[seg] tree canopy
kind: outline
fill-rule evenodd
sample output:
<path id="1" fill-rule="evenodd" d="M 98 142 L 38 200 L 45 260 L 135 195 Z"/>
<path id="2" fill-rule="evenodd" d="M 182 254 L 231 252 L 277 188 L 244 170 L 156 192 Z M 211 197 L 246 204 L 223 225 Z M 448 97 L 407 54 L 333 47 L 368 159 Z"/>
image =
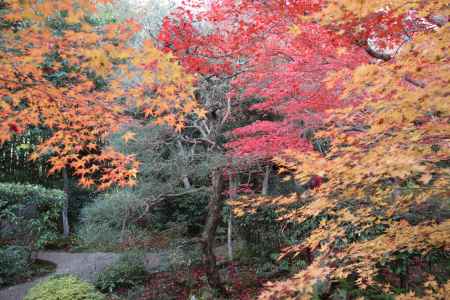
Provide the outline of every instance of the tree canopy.
<path id="1" fill-rule="evenodd" d="M 2 18 L 0 97 L 2 122 L 0 134 L 2 143 L 11 138 L 11 134 L 20 134 L 29 126 L 43 126 L 52 130 L 53 134 L 39 145 L 31 159 L 50 153 L 51 173 L 61 170 L 66 165 L 74 168 L 83 185 L 89 186 L 97 182 L 102 189 L 116 183 L 122 186 L 135 183 L 138 162 L 130 155 L 126 156 L 109 148 L 99 147 L 107 135 L 119 129 L 121 123 L 130 121 L 127 107 L 135 107 L 148 118 L 152 117 L 157 124 L 168 124 L 182 130 L 185 115 L 195 111 L 202 112 L 194 100 L 193 91 L 194 77 L 185 73 L 170 54 L 164 54 L 149 41 L 144 43 L 143 49 L 131 48 L 127 42 L 139 28 L 138 24 L 131 20 L 121 23 L 102 24 L 96 13 L 96 5 L 90 1 L 46 1 L 39 3 L 32 1 L 8 1 L 3 3 Z M 124 134 L 125 141 L 133 137 L 128 134 Z M 98 176 L 100 168 L 102 175 Z"/>
<path id="2" fill-rule="evenodd" d="M 95 2 L 88 0 L 66 1 L 0 1 L 0 144 L 33 128 L 43 128 L 51 132 L 48 138 L 42 138 L 30 159 L 49 155 L 50 175 L 70 166 L 84 186 L 96 185 L 100 188 L 135 186 L 140 163 L 134 154 L 111 147 L 108 137 L 121 130 L 123 144 L 139 141 L 135 148 L 151 141 L 142 133 L 145 129 L 168 124 L 170 135 L 156 130 L 155 165 L 167 161 L 172 169 L 172 157 L 182 160 L 174 182 L 161 176 L 161 168 L 149 168 L 147 173 L 158 174 L 159 185 L 183 191 L 191 189 L 188 151 L 195 162 L 221 160 L 209 168 L 211 192 L 210 213 L 203 239 L 210 283 L 220 285 L 211 244 L 220 219 L 225 192 L 223 178 L 230 180 L 229 195 L 236 194 L 233 178 L 243 169 L 235 166 L 235 160 L 248 159 L 274 165 L 279 174 L 303 186 L 308 191 L 277 196 L 236 197 L 230 202 L 236 216 L 242 216 L 265 205 L 277 206 L 278 222 L 288 226 L 314 224 L 302 237 L 281 249 L 280 260 L 308 256 L 309 265 L 290 278 L 266 285 L 259 299 L 315 299 L 319 287 L 327 293 L 337 281 L 352 277 L 360 289 L 375 287 L 387 294 L 395 295 L 395 287 L 378 276 L 385 266 L 404 253 L 426 255 L 435 249 L 448 253 L 450 249 L 449 166 L 450 159 L 449 44 L 448 1 L 434 0 L 412 1 L 366 1 L 284 0 L 270 1 L 232 0 L 186 1 L 163 20 L 157 37 L 152 30 L 149 39 L 137 47 L 131 43 L 132 37 L 142 29 L 132 18 L 122 21 L 103 19 L 97 12 Z M 450 282 L 439 282 L 431 273 L 423 283 L 424 294 L 396 294 L 397 299 L 442 299 L 450 293 Z M 123 130 L 130 124 L 140 130 Z M 170 149 L 170 155 L 159 149 Z"/>

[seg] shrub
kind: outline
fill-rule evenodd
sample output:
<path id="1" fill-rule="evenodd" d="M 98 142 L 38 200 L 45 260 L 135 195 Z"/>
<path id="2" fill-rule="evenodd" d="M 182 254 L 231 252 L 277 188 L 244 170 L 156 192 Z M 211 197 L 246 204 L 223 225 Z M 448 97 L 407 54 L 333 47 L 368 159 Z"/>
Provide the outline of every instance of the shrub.
<path id="1" fill-rule="evenodd" d="M 121 240 L 144 238 L 146 233 L 146 229 L 138 227 L 138 221 L 143 221 L 142 213 L 145 209 L 145 202 L 132 192 L 128 190 L 122 190 L 101 195 L 92 203 L 84 207 L 81 212 L 81 225 L 77 232 L 80 245 L 85 248 L 92 248 L 106 250 L 111 250 L 116 248 L 121 242 Z"/>
<path id="2" fill-rule="evenodd" d="M 163 203 L 158 207 L 155 208 L 154 217 L 154 223 L 162 229 L 166 229 L 169 228 L 171 223 L 185 224 L 188 235 L 194 236 L 198 234 L 202 231 L 206 216 L 206 210 L 209 198 L 209 195 L 203 191 L 199 191 L 198 193 L 177 197 Z"/>
<path id="3" fill-rule="evenodd" d="M 206 203 L 207 203 L 204 193 L 198 193 L 198 195 L 191 197 L 181 197 L 164 202 L 152 208 L 152 212 L 147 214 L 143 214 L 148 204 L 146 198 L 135 191 L 125 190 L 120 190 L 100 195 L 94 201 L 83 208 L 81 212 L 81 223 L 77 230 L 77 235 L 81 248 L 98 249 L 104 251 L 110 251 L 116 249 L 126 241 L 144 241 L 150 237 L 150 235 L 156 231 L 166 230 L 176 225 L 184 225 L 186 231 L 181 234 L 199 232 L 204 221 Z M 177 230 L 178 234 L 182 232 Z"/>
<path id="4" fill-rule="evenodd" d="M 55 276 L 37 285 L 31 289 L 29 291 L 23 300 L 106 300 L 105 296 L 98 292 L 92 284 L 83 281 L 74 276 Z"/>
<path id="5" fill-rule="evenodd" d="M 98 225 L 86 222 L 81 224 L 76 233 L 77 237 L 77 244 L 78 248 L 82 249 L 86 249 L 100 251 L 112 251 L 116 250 L 119 246 L 120 242 L 120 230 L 111 227 L 106 224 L 98 224 Z"/>
<path id="6" fill-rule="evenodd" d="M 95 285 L 98 289 L 104 292 L 111 292 L 119 288 L 130 288 L 135 287 L 142 283 L 147 274 L 147 273 L 144 267 L 144 262 L 143 255 L 137 252 L 130 252 L 122 255 L 116 263 L 106 269 L 98 275 Z"/>
<path id="7" fill-rule="evenodd" d="M 2 230 L 0 230 L 0 239 L 14 239 L 16 243 L 28 244 L 33 242 L 39 248 L 43 248 L 59 238 L 58 226 L 60 218 L 60 213 L 65 195 L 62 190 L 49 189 L 36 185 L 9 183 L 0 183 L 0 222 L 2 225 Z"/>
<path id="8" fill-rule="evenodd" d="M 18 246 L 9 246 L 0 248 L 0 286 L 7 285 L 13 283 L 19 276 L 23 276 L 27 274 L 30 268 L 31 262 L 31 252 L 29 248 Z"/>

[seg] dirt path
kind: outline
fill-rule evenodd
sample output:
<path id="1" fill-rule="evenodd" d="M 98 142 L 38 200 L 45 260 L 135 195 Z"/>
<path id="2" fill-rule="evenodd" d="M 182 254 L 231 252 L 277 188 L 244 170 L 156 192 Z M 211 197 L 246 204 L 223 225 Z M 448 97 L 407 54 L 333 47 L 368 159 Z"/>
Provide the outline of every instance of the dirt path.
<path id="1" fill-rule="evenodd" d="M 120 254 L 114 253 L 103 253 L 99 252 L 95 253 L 76 253 L 58 252 L 46 251 L 37 253 L 37 258 L 55 263 L 57 266 L 56 271 L 51 275 L 58 274 L 65 274 L 69 273 L 78 276 L 83 279 L 91 282 L 95 280 L 96 275 L 119 258 Z M 0 291 L 0 300 L 22 300 L 29 289 L 49 276 L 34 279 L 33 281 L 17 285 L 1 290 Z M 160 253 L 149 253 L 145 255 L 145 266 L 149 271 L 153 271 L 159 267 L 164 260 L 166 260 L 167 254 L 162 252 Z"/>

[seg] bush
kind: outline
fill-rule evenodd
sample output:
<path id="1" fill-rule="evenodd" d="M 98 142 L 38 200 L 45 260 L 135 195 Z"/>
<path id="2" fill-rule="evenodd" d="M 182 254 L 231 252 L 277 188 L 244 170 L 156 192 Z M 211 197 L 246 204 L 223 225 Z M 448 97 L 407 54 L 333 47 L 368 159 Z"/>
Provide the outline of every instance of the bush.
<path id="1" fill-rule="evenodd" d="M 0 238 L 5 240 L 14 239 L 16 243 L 29 244 L 34 243 L 38 248 L 42 248 L 57 240 L 60 236 L 58 229 L 58 225 L 60 220 L 60 215 L 65 195 L 62 190 L 48 189 L 35 185 L 11 183 L 0 183 L 0 221 L 2 229 L 0 231 Z"/>
<path id="2" fill-rule="evenodd" d="M 0 248 L 0 286 L 8 285 L 15 282 L 19 276 L 25 276 L 30 269 L 31 261 L 31 252 L 29 248 L 18 246 L 8 246 Z"/>
<path id="3" fill-rule="evenodd" d="M 183 196 L 171 199 L 171 201 L 167 201 L 154 209 L 154 223 L 162 230 L 169 228 L 171 223 L 185 224 L 187 231 L 186 233 L 191 236 L 195 236 L 201 232 L 207 215 L 206 210 L 209 199 L 209 195 L 205 191 L 200 191 L 197 193 Z"/>
<path id="4" fill-rule="evenodd" d="M 130 288 L 135 287 L 142 283 L 145 278 L 147 273 L 144 267 L 144 262 L 143 255 L 137 252 L 130 252 L 122 255 L 116 263 L 106 269 L 98 275 L 95 285 L 98 289 L 104 292 L 111 292 L 119 288 Z"/>
<path id="5" fill-rule="evenodd" d="M 144 241 L 151 238 L 151 233 L 157 231 L 166 230 L 176 224 L 182 224 L 186 227 L 187 233 L 198 233 L 204 221 L 207 199 L 203 192 L 191 197 L 180 197 L 176 199 L 172 199 L 152 208 L 152 212 L 144 215 L 142 212 L 146 210 L 148 198 L 140 196 L 138 192 L 129 190 L 120 190 L 103 194 L 96 198 L 94 202 L 84 207 L 81 212 L 80 225 L 77 230 L 77 235 L 81 248 L 95 249 L 105 251 L 116 250 L 119 246 L 123 246 L 124 242 L 131 241 Z"/>
<path id="6" fill-rule="evenodd" d="M 24 299 L 25 300 L 106 300 L 105 296 L 97 291 L 93 285 L 87 282 L 83 281 L 76 277 L 71 275 L 65 275 L 63 276 L 54 276 L 30 289 Z"/>
<path id="7" fill-rule="evenodd" d="M 80 245 L 85 248 L 92 248 L 106 250 L 111 250 L 116 248 L 123 240 L 143 238 L 147 232 L 144 228 L 140 228 L 137 223 L 148 221 L 144 215 L 141 219 L 142 213 L 145 209 L 145 202 L 129 190 L 120 190 L 122 191 L 113 192 L 101 195 L 92 203 L 82 209 L 81 214 L 81 224 L 77 232 Z"/>

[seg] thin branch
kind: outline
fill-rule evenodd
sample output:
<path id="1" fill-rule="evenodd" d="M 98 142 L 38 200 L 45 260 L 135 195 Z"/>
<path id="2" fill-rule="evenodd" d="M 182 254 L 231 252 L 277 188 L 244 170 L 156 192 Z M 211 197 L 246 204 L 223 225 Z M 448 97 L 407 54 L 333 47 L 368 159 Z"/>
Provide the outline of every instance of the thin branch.
<path id="1" fill-rule="evenodd" d="M 422 88 L 422 89 L 426 87 L 426 84 L 424 82 L 413 78 L 409 75 L 405 75 L 404 78 L 404 80 L 413 85 L 417 87 Z"/>

